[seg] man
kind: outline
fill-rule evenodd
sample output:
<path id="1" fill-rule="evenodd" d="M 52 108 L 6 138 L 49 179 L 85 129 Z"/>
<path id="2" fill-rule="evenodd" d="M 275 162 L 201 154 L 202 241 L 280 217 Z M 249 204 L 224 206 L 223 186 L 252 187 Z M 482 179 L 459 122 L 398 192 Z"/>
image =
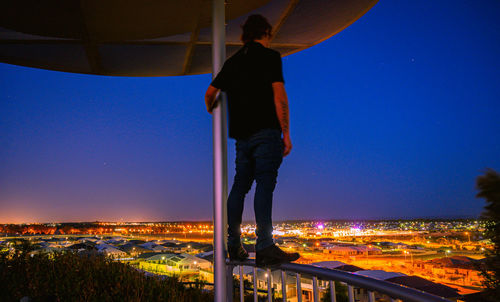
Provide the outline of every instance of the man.
<path id="1" fill-rule="evenodd" d="M 230 259 L 240 261 L 247 259 L 248 255 L 241 244 L 240 236 L 244 199 L 255 179 L 256 183 L 254 206 L 257 227 L 256 260 L 257 265 L 272 265 L 296 260 L 301 256 L 297 253 L 286 253 L 275 245 L 272 238 L 272 199 L 279 167 L 284 156 L 288 155 L 292 148 L 289 130 L 289 122 L 288 101 L 284 86 L 281 57 L 279 52 L 269 49 L 272 27 L 262 15 L 251 15 L 242 27 L 243 31 L 241 39 L 245 44 L 239 51 L 227 60 L 219 73 L 208 88 L 205 97 L 207 110 L 210 114 L 216 105 L 217 93 L 221 90 L 227 93 L 229 118 L 229 137 L 236 139 L 236 172 L 233 185 L 227 201 L 228 227 L 228 250 Z"/>

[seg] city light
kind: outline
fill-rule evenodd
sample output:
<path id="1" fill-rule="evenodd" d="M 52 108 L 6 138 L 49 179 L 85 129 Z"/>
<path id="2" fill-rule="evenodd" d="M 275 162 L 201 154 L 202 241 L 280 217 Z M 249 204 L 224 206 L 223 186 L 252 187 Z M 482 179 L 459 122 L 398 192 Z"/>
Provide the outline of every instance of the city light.
<path id="1" fill-rule="evenodd" d="M 440 268 L 439 255 L 444 259 L 449 257 L 471 255 L 483 256 L 491 244 L 484 241 L 466 241 L 465 234 L 473 240 L 470 229 L 474 228 L 478 232 L 484 231 L 485 227 L 484 221 L 474 226 L 471 221 L 431 221 L 409 221 L 385 221 L 365 222 L 331 221 L 323 223 L 303 221 L 278 223 L 273 226 L 275 240 L 289 251 L 298 251 L 302 256 L 297 263 L 310 264 L 333 261 L 348 264 L 366 270 L 379 270 L 402 273 L 454 285 L 458 288 L 467 287 L 477 287 L 480 278 L 474 270 L 455 270 L 437 275 L 433 271 L 434 267 Z M 0 225 L 0 232 L 12 236 L 27 236 L 27 240 L 36 244 L 49 245 L 53 249 L 65 249 L 74 244 L 96 246 L 97 250 L 108 255 L 116 261 L 133 262 L 143 271 L 165 275 L 178 275 L 191 280 L 201 274 L 211 282 L 213 265 L 200 257 L 211 250 L 213 226 L 203 223 L 192 223 L 186 224 L 179 222 L 151 223 L 118 223 L 101 223 L 79 227 L 77 223 L 70 226 L 55 224 L 43 224 L 18 226 Z M 244 224 L 241 228 L 245 245 L 255 244 L 255 224 Z M 4 239 L 4 249 L 14 249 L 13 241 L 0 238 L 0 247 Z M 147 259 L 146 253 L 156 253 L 156 258 Z M 175 262 L 184 258 L 182 268 Z M 435 259 L 429 260 L 426 255 L 436 255 Z M 168 258 L 176 255 L 183 255 L 178 258 Z M 82 230 L 88 233 L 82 236 Z M 193 240 L 201 245 L 194 245 Z M 122 246 L 128 249 L 122 250 Z"/>

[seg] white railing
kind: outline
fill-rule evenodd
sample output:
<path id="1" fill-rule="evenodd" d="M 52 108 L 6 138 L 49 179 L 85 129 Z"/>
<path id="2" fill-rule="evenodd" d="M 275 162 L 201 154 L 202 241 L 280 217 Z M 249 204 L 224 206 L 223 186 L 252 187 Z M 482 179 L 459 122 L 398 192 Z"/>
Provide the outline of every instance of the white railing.
<path id="1" fill-rule="evenodd" d="M 444 298 L 415 289 L 388 282 L 367 277 L 343 271 L 323 268 L 310 265 L 291 263 L 282 264 L 278 266 L 268 267 L 257 267 L 254 260 L 248 260 L 243 262 L 226 262 L 226 266 L 229 286 L 227 295 L 228 301 L 232 301 L 232 270 L 238 266 L 240 301 L 243 302 L 245 293 L 243 267 L 253 267 L 253 272 L 252 277 L 254 302 L 258 302 L 258 285 L 257 270 L 265 270 L 267 273 L 267 301 L 273 302 L 272 270 L 279 270 L 281 274 L 281 283 L 282 301 L 287 302 L 286 278 L 287 272 L 295 274 L 296 284 L 296 294 L 297 302 L 302 302 L 302 278 L 306 276 L 312 279 L 312 301 L 316 302 L 320 301 L 320 293 L 318 284 L 318 280 L 322 280 L 328 282 L 330 293 L 330 301 L 336 302 L 335 285 L 335 280 L 347 284 L 347 290 L 349 302 L 355 302 L 354 288 L 366 289 L 369 302 L 375 302 L 375 293 L 387 295 L 391 301 L 401 300 L 415 302 L 440 302 L 451 301 Z"/>

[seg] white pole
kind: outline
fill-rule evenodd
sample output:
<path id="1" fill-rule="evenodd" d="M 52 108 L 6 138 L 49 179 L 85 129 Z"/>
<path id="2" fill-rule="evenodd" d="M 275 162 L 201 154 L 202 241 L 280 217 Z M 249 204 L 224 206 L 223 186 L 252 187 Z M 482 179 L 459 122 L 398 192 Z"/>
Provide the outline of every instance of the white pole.
<path id="1" fill-rule="evenodd" d="M 225 264 L 226 254 L 226 212 L 227 184 L 227 128 L 226 101 L 225 94 L 221 93 L 219 97 L 219 104 L 213 111 L 213 185 L 214 214 L 213 216 L 214 222 L 214 289 L 215 293 L 214 298 L 216 302 L 223 302 L 227 301 L 226 262 Z M 224 0 L 213 0 L 212 15 L 212 67 L 213 77 L 215 77 L 222 67 L 225 59 L 225 8 Z"/>

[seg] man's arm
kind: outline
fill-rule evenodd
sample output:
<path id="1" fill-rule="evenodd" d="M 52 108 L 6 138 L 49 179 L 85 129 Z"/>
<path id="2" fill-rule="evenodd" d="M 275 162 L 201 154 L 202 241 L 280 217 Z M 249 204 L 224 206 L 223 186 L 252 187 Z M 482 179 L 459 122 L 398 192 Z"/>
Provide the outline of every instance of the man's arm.
<path id="1" fill-rule="evenodd" d="M 277 116 L 281 126 L 283 135 L 284 151 L 283 156 L 287 156 L 291 152 L 292 146 L 289 130 L 289 111 L 287 95 L 285 89 L 283 82 L 273 82 L 272 84 L 274 95 L 274 101 L 276 109 Z"/>
<path id="2" fill-rule="evenodd" d="M 215 86 L 210 85 L 207 90 L 205 96 L 205 101 L 207 109 L 207 110 L 211 115 L 213 111 L 217 104 L 216 99 L 219 89 L 214 87 Z"/>

